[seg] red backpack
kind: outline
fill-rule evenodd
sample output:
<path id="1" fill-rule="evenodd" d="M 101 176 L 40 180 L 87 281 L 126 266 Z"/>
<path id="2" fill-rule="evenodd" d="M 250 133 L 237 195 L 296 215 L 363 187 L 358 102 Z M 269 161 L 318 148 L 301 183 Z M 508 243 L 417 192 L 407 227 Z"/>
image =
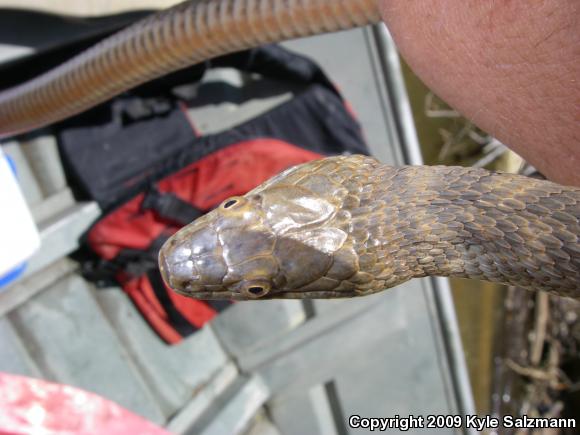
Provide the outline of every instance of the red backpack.
<path id="1" fill-rule="evenodd" d="M 71 175 L 91 198 L 110 210 L 94 224 L 86 236 L 85 242 L 99 258 L 84 263 L 85 276 L 96 281 L 112 277 L 128 294 L 148 322 L 166 343 L 176 343 L 199 328 L 231 304 L 226 301 L 199 301 L 181 296 L 164 286 L 157 265 L 157 253 L 164 241 L 180 228 L 218 205 L 228 197 L 243 194 L 288 167 L 328 155 L 346 153 L 367 153 L 360 128 L 337 91 L 318 67 L 309 60 L 276 46 L 271 46 L 234 55 L 235 65 L 244 64 L 244 69 L 283 79 L 293 85 L 300 82 L 302 89 L 293 98 L 258 117 L 222 133 L 197 137 L 181 104 L 176 104 L 163 116 L 148 116 L 131 125 L 131 135 L 112 117 L 115 128 L 77 120 L 63 129 L 60 135 L 60 144 Z M 122 177 L 114 169 L 122 166 L 117 154 L 107 150 L 120 148 L 126 156 L 129 151 L 138 155 L 136 168 L 124 167 Z M 158 158 L 159 150 L 167 146 L 174 147 L 162 158 Z M 113 113 L 122 104 L 117 101 L 108 106 Z M 175 140 L 168 145 L 168 129 Z M 83 129 L 89 129 L 89 134 L 83 135 Z M 160 138 L 152 138 L 158 130 Z"/>

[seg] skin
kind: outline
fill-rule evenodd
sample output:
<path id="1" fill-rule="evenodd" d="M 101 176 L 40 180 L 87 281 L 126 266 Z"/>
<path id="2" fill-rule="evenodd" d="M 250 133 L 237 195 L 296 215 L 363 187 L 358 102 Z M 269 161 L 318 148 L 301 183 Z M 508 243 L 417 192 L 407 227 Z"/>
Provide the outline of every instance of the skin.
<path id="1" fill-rule="evenodd" d="M 381 0 L 382 14 L 403 56 L 419 77 L 444 100 L 484 130 L 496 137 L 537 168 L 549 179 L 563 184 L 580 186 L 580 2 L 576 0 Z"/>

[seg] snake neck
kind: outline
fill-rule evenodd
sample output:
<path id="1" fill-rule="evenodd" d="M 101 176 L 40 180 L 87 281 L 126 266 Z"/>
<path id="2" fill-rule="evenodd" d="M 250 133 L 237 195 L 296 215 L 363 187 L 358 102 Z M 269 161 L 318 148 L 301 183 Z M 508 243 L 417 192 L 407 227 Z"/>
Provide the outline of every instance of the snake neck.
<path id="1" fill-rule="evenodd" d="M 518 286 L 534 290 L 543 290 L 565 296 L 580 297 L 580 190 L 515 175 L 491 173 L 487 171 L 469 168 L 431 167 L 406 167 L 400 168 L 382 167 L 370 182 L 374 192 L 353 211 L 353 236 L 363 271 L 374 274 L 385 287 L 391 287 L 415 277 L 434 276 L 451 276 L 482 280 Z"/>

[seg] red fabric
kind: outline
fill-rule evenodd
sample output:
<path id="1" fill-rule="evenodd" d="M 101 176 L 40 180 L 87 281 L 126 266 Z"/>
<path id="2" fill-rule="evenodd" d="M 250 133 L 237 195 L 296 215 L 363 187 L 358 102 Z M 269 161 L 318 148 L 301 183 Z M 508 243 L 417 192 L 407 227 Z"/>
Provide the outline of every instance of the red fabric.
<path id="1" fill-rule="evenodd" d="M 241 195 L 290 166 L 321 158 L 321 155 L 275 139 L 264 138 L 245 141 L 217 151 L 156 183 L 160 192 L 171 192 L 201 210 L 209 210 L 230 196 Z M 165 222 L 157 219 L 153 211 L 141 211 L 140 207 L 145 194 L 140 194 L 115 211 L 103 218 L 89 233 L 88 240 L 92 248 L 102 257 L 108 260 L 115 258 L 121 250 L 129 248 L 136 249 L 144 249 L 164 231 L 175 232 L 179 228 L 170 226 Z"/>
<path id="2" fill-rule="evenodd" d="M 198 328 L 200 328 L 207 322 L 213 319 L 217 315 L 216 311 L 205 303 L 201 304 L 197 300 L 186 297 L 179 294 L 166 287 L 170 298 L 175 306 L 190 323 Z"/>
<path id="3" fill-rule="evenodd" d="M 123 284 L 123 289 L 129 296 L 140 312 L 149 324 L 164 341 L 169 344 L 178 344 L 183 338 L 170 324 L 167 314 L 156 297 L 147 276 L 141 276 L 127 281 Z M 191 300 L 197 305 L 203 304 L 201 301 Z"/>
<path id="4" fill-rule="evenodd" d="M 123 284 L 123 288 L 133 301 L 139 310 L 151 326 L 164 341 L 170 344 L 177 344 L 184 338 L 171 326 L 166 312 L 158 300 L 147 276 L 141 276 L 135 278 L 129 279 Z M 191 324 L 200 329 L 206 323 L 215 317 L 217 314 L 210 306 L 200 301 L 182 296 L 178 294 L 166 287 L 165 289 L 176 308 Z"/>
<path id="5" fill-rule="evenodd" d="M 73 387 L 25 377 L 0 373 L 0 434 L 70 434 L 98 434 L 119 435 L 132 434 L 155 435 L 170 435 L 168 432 L 150 422 L 99 396 Z"/>
<path id="6" fill-rule="evenodd" d="M 218 151 L 168 176 L 157 183 L 157 189 L 161 192 L 170 192 L 201 210 L 209 210 L 231 196 L 242 195 L 286 168 L 323 157 L 318 154 L 276 139 L 263 138 L 241 142 Z M 88 241 L 91 247 L 98 255 L 107 260 L 113 260 L 123 249 L 138 249 L 145 250 L 162 234 L 172 235 L 179 227 L 159 218 L 154 211 L 140 209 L 145 194 L 140 194 L 100 220 L 89 232 Z M 121 271 L 116 277 L 142 314 L 163 340 L 172 345 L 182 340 L 182 336 L 173 328 L 164 308 L 158 299 L 147 276 L 133 277 Z M 216 312 L 204 302 L 184 297 L 166 288 L 174 306 L 189 323 L 199 328 L 215 316 Z"/>

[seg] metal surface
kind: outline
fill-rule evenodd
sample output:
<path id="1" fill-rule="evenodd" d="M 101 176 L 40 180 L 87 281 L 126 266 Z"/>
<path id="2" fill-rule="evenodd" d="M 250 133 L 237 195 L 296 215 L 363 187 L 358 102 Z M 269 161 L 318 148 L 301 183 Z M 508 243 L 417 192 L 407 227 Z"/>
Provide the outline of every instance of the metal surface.
<path id="1" fill-rule="evenodd" d="M 172 416 L 167 424 L 167 428 L 171 433 L 178 434 L 186 434 L 192 432 L 195 428 L 196 423 L 200 421 L 204 416 L 210 413 L 212 408 L 227 394 L 228 390 L 233 384 L 239 376 L 238 370 L 234 363 L 230 362 L 221 368 L 217 374 L 206 383 L 204 384 L 202 389 L 188 402 L 184 404 L 179 412 Z"/>
<path id="2" fill-rule="evenodd" d="M 20 146 L 23 152 L 31 166 L 38 181 L 44 197 L 48 197 L 59 193 L 67 187 L 64 171 L 59 160 L 53 157 L 58 156 L 58 148 L 56 138 L 51 135 L 47 134 L 42 136 L 38 136 L 32 139 L 20 142 Z"/>
<path id="3" fill-rule="evenodd" d="M 24 303 L 63 277 L 73 272 L 78 268 L 78 264 L 67 258 L 62 258 L 49 266 L 17 282 L 0 292 L 0 316 L 3 316 Z"/>
<path id="4" fill-rule="evenodd" d="M 35 377 L 41 377 L 41 373 L 33 358 L 27 352 L 24 344 L 20 339 L 16 330 L 10 321 L 5 317 L 0 317 L 0 371 L 13 374 Z"/>
<path id="5" fill-rule="evenodd" d="M 268 388 L 257 375 L 249 378 L 240 378 L 238 382 L 240 385 L 235 387 L 236 391 L 232 395 L 227 402 L 222 404 L 216 414 L 211 416 L 211 421 L 200 430 L 192 429 L 191 434 L 210 435 L 239 434 L 249 427 L 254 416 L 266 401 L 270 395 Z"/>
<path id="6" fill-rule="evenodd" d="M 365 139 L 373 156 L 384 163 L 395 164 L 404 164 L 404 145 L 396 128 L 398 115 L 391 103 L 390 91 L 387 86 L 386 77 L 391 74 L 391 70 L 383 68 L 381 59 L 389 53 L 381 51 L 373 35 L 373 27 L 366 27 L 350 31 L 320 35 L 315 38 L 300 39 L 282 43 L 286 47 L 311 57 L 322 66 L 336 84 L 353 111 L 362 128 Z M 348 52 L 348 57 L 343 56 Z"/>
<path id="7" fill-rule="evenodd" d="M 80 277 L 69 276 L 51 286 L 35 298 L 10 313 L 8 317 L 22 339 L 28 353 L 37 364 L 46 379 L 77 386 L 112 399 L 121 405 L 142 415 L 146 415 L 154 421 L 163 422 L 163 415 L 141 375 L 132 368 L 128 359 L 124 357 L 125 350 L 110 325 L 103 318 L 102 313 L 96 304 L 88 287 Z M 96 364 L 94 360 L 94 348 L 103 356 Z"/>
<path id="8" fill-rule="evenodd" d="M 28 262 L 27 268 L 24 276 L 29 276 L 47 266 L 62 257 L 70 254 L 79 247 L 79 239 L 101 213 L 99 208 L 96 203 L 77 203 L 66 211 L 50 218 L 39 225 L 39 229 L 41 238 L 41 248 Z"/>

